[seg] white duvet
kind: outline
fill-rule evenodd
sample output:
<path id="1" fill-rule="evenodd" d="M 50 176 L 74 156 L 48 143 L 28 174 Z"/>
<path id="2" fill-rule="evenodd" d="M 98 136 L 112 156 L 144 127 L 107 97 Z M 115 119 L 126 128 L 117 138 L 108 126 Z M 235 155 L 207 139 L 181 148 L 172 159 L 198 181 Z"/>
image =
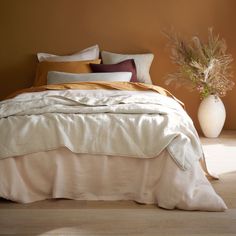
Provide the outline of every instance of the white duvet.
<path id="1" fill-rule="evenodd" d="M 33 93 L 26 93 L 0 103 L 0 158 L 24 155 L 41 151 L 53 150 L 63 146 L 75 153 L 101 154 L 105 155 L 126 156 L 138 158 L 154 158 L 166 148 L 176 163 L 183 169 L 188 169 L 197 161 L 202 157 L 202 151 L 198 136 L 193 125 L 192 121 L 181 106 L 174 100 L 170 98 L 159 94 L 155 92 L 140 92 L 122 91 L 92 90 L 88 91 L 74 90 L 64 90 L 60 91 L 49 91 Z"/>

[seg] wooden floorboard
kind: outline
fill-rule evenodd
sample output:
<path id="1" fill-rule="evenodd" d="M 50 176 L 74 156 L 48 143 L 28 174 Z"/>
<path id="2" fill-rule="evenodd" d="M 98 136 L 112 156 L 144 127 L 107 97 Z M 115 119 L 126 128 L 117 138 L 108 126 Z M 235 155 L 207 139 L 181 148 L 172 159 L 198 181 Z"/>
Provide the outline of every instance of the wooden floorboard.
<path id="1" fill-rule="evenodd" d="M 236 231 L 235 221 L 236 219 L 236 210 L 229 210 L 226 212 L 220 213 L 198 212 L 170 211 L 158 209 L 99 209 L 23 209 L 19 210 L 13 209 L 8 210 L 6 209 L 1 210 L 1 233 L 5 235 L 9 234 L 36 235 L 64 234 L 67 235 L 71 234 L 80 235 L 191 235 L 235 235 Z"/>

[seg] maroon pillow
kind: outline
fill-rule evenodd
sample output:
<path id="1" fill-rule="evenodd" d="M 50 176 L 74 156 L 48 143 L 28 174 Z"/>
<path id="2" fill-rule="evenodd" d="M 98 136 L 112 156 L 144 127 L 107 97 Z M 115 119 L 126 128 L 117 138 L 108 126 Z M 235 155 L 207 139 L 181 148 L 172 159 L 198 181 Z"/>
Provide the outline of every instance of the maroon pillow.
<path id="1" fill-rule="evenodd" d="M 129 60 L 125 60 L 116 64 L 94 64 L 90 63 L 90 65 L 92 72 L 131 72 L 132 74 L 132 76 L 130 82 L 138 82 L 136 72 L 136 68 L 135 64 L 134 59 L 127 59 Z"/>

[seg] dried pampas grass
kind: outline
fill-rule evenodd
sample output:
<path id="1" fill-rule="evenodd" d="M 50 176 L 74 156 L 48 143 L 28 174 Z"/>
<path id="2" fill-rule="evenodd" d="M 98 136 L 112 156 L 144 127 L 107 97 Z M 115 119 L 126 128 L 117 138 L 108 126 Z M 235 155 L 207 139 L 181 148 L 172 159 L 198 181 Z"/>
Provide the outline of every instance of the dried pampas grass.
<path id="1" fill-rule="evenodd" d="M 211 94 L 221 97 L 225 96 L 227 91 L 232 89 L 235 83 L 229 79 L 233 78 L 230 63 L 234 60 L 231 55 L 226 53 L 227 47 L 225 40 L 219 38 L 219 35 L 214 36 L 212 27 L 208 29 L 208 42 L 202 42 L 196 35 L 188 42 L 182 39 L 179 35 L 172 31 L 171 32 L 163 31 L 164 35 L 169 39 L 169 45 L 171 49 L 171 59 L 174 64 L 178 65 L 178 71 L 167 76 L 166 84 L 169 84 L 173 82 L 178 86 L 185 86 L 191 90 L 197 89 L 201 98 L 204 98 Z"/>

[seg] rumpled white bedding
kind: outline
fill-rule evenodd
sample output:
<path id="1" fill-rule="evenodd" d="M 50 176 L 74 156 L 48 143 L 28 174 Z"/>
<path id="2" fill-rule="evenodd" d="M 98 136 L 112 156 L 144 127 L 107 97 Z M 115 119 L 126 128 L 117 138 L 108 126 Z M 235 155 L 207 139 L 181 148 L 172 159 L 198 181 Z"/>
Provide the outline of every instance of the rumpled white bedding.
<path id="1" fill-rule="evenodd" d="M 65 198 L 95 200 L 134 200 L 145 203 L 157 203 L 160 207 L 171 209 L 222 211 L 226 209 L 225 203 L 214 191 L 201 169 L 198 161 L 202 156 L 202 150 L 197 133 L 190 118 L 179 104 L 172 99 L 153 92 L 141 92 L 101 90 L 88 91 L 74 90 L 63 90 L 21 94 L 14 98 L 0 102 L 0 196 L 18 202 L 30 202 L 50 198 Z"/>
<path id="2" fill-rule="evenodd" d="M 14 98 L 0 102 L 0 159 L 4 158 L 24 155 L 37 152 L 53 150 L 62 147 L 66 147 L 74 153 L 94 154 L 120 156 L 126 156 L 138 158 L 152 158 L 157 156 L 166 148 L 178 166 L 185 170 L 191 168 L 202 156 L 202 151 L 198 136 L 191 120 L 182 107 L 173 99 L 159 94 L 155 92 L 139 92 L 107 90 L 93 90 L 89 91 L 73 90 L 62 90 L 60 91 L 46 91 L 42 92 L 21 94 Z"/>
<path id="3" fill-rule="evenodd" d="M 81 200 L 133 200 L 143 203 L 154 203 L 166 209 L 172 209 L 176 208 L 186 210 L 219 211 L 225 210 L 226 206 L 222 199 L 217 195 L 206 178 L 198 162 L 190 169 L 185 171 L 181 170 L 172 159 L 165 149 L 158 157 L 143 159 L 127 157 L 109 156 L 104 155 L 100 156 L 84 154 L 77 154 L 73 153 L 66 148 L 61 148 L 56 150 L 31 154 L 14 158 L 14 157 L 7 158 L 0 160 L 0 196 L 18 202 L 26 203 L 53 198 L 65 198 Z"/>

